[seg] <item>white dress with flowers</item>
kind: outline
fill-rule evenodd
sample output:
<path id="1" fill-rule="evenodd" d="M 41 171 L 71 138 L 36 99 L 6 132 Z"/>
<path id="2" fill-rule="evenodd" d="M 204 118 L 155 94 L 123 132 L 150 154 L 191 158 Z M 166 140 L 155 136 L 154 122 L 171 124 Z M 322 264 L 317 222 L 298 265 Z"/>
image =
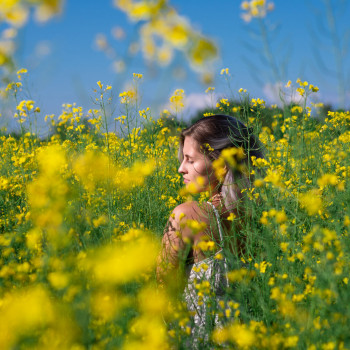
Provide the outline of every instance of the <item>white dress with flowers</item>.
<path id="1" fill-rule="evenodd" d="M 213 329 L 214 326 L 220 326 L 219 318 L 217 313 L 218 303 L 223 297 L 228 284 L 226 259 L 222 257 L 222 249 L 214 255 L 208 258 L 195 263 L 191 267 L 188 278 L 188 282 L 184 292 L 184 296 L 188 309 L 193 316 L 193 327 L 191 333 L 195 342 L 199 340 L 205 341 L 208 340 L 208 330 Z M 212 203 L 208 202 L 212 207 L 216 217 L 220 238 L 223 242 L 223 234 L 218 211 Z"/>

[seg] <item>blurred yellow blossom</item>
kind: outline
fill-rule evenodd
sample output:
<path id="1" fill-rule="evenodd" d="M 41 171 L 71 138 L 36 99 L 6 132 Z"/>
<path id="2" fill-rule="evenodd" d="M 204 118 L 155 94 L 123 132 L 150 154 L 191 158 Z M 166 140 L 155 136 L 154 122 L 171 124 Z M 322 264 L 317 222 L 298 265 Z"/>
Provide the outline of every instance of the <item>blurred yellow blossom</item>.
<path id="1" fill-rule="evenodd" d="M 335 186 L 338 184 L 338 180 L 336 175 L 332 174 L 325 174 L 317 180 L 317 184 L 321 187 L 324 187 L 328 185 Z"/>
<path id="2" fill-rule="evenodd" d="M 149 273 L 155 265 L 158 252 L 158 246 L 153 238 L 148 233 L 142 233 L 137 239 L 123 242 L 118 242 L 114 244 L 103 247 L 91 254 L 84 262 L 83 268 L 92 271 L 96 283 L 101 283 L 107 285 L 112 285 L 131 282 L 145 277 L 145 274 Z"/>
<path id="3" fill-rule="evenodd" d="M 245 12 L 241 16 L 245 22 L 250 22 L 252 18 L 256 17 L 260 17 L 261 18 L 265 17 L 268 11 L 272 11 L 274 9 L 274 5 L 271 1 L 268 4 L 266 0 L 252 0 L 248 1 L 244 1 L 241 3 L 241 7 Z"/>
<path id="4" fill-rule="evenodd" d="M 321 199 L 318 191 L 316 190 L 312 190 L 304 194 L 300 194 L 299 199 L 301 206 L 306 210 L 309 215 L 314 215 L 318 213 L 322 210 L 322 199 Z"/>

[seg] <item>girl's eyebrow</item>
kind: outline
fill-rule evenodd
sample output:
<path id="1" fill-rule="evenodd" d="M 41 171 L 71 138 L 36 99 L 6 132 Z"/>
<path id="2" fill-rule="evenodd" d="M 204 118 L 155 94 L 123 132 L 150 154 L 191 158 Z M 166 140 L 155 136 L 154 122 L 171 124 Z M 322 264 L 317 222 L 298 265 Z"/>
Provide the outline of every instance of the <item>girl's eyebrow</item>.
<path id="1" fill-rule="evenodd" d="M 184 157 L 193 159 L 193 156 L 191 156 L 187 154 L 185 154 Z"/>

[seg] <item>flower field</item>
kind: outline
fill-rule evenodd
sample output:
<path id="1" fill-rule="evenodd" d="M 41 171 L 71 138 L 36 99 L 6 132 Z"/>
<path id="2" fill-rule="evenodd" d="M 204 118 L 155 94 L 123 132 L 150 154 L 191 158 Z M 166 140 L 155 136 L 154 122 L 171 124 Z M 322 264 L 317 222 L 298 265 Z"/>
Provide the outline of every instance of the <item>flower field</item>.
<path id="1" fill-rule="evenodd" d="M 0 137 L 0 349 L 7 349 L 144 349 L 191 348 L 191 317 L 181 299 L 180 290 L 159 288 L 155 280 L 156 262 L 163 230 L 173 208 L 185 200 L 204 200 L 208 194 L 198 193 L 192 187 L 185 189 L 177 169 L 178 136 L 182 126 L 167 111 L 158 117 L 138 105 L 137 88 L 120 94 L 120 107 L 125 114 L 114 118 L 115 130 L 111 131 L 107 116 L 112 88 L 99 82 L 96 89 L 96 109 L 87 111 L 75 105 L 66 105 L 58 118 L 49 115 L 46 121 L 51 131 L 48 137 L 41 139 L 35 131 L 36 120 L 41 108 L 33 101 L 21 99 L 21 79 L 26 70 L 20 70 L 17 80 L 7 86 L 7 92 L 17 97 L 14 115 L 20 126 L 20 133 L 12 135 L 3 131 Z M 232 217 L 232 236 L 245 238 L 245 254 L 239 256 L 223 249 L 228 261 L 230 285 L 218 310 L 212 310 L 221 320 L 224 326 L 207 328 L 208 339 L 200 348 L 265 349 L 350 349 L 349 273 L 350 267 L 350 191 L 349 187 L 350 167 L 350 112 L 329 112 L 324 121 L 317 117 L 317 106 L 307 107 L 308 94 L 317 93 L 317 88 L 298 79 L 296 91 L 302 103 L 279 108 L 275 106 L 269 107 L 259 98 L 250 98 L 244 89 L 237 93 L 240 99 L 239 108 L 224 98 L 217 102 L 217 110 L 241 119 L 258 134 L 266 149 L 266 160 L 254 160 L 251 173 L 256 175 L 253 187 L 246 192 L 245 225 L 235 231 L 237 217 Z M 175 112 L 182 108 L 183 91 L 178 90 L 171 99 Z M 209 285 L 202 282 L 196 286 L 200 296 L 212 297 Z M 134 87 L 138 85 L 143 75 L 133 74 Z M 210 242 L 203 242 L 203 249 L 211 249 Z M 230 154 L 224 154 L 224 160 L 230 164 Z M 192 222 L 193 231 L 201 224 Z"/>

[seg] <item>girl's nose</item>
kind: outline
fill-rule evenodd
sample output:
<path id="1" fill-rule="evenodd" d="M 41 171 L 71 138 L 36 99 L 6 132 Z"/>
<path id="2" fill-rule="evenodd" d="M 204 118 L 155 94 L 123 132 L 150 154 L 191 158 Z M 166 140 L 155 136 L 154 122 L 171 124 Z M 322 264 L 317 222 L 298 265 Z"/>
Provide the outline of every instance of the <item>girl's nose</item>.
<path id="1" fill-rule="evenodd" d="M 184 164 L 184 160 L 180 165 L 179 169 L 178 167 L 178 172 L 182 174 L 184 174 L 186 172 L 185 169 Z"/>

